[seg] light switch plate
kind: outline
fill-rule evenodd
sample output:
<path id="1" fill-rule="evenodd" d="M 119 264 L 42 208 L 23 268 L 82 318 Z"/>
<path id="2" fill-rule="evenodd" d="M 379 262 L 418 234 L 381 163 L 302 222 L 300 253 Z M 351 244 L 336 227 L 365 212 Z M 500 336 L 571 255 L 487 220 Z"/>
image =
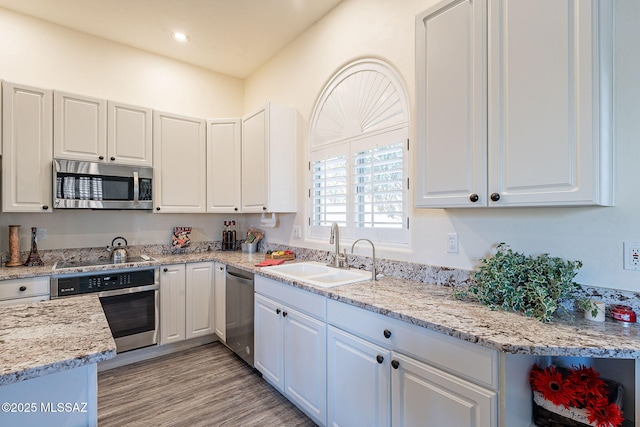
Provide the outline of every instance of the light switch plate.
<path id="1" fill-rule="evenodd" d="M 457 233 L 448 233 L 446 234 L 447 244 L 447 253 L 458 253 L 458 237 Z"/>

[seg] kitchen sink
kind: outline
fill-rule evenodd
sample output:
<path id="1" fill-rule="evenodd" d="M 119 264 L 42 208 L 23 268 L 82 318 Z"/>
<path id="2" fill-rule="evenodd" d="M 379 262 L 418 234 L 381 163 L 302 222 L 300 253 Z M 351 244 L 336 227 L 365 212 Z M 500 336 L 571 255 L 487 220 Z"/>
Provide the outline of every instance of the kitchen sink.
<path id="1" fill-rule="evenodd" d="M 364 281 L 371 279 L 371 273 L 363 270 L 351 269 L 338 269 L 322 263 L 309 261 L 311 262 L 305 262 L 266 267 L 261 270 L 291 279 L 297 280 L 317 286 L 327 288 L 349 284 Z"/>

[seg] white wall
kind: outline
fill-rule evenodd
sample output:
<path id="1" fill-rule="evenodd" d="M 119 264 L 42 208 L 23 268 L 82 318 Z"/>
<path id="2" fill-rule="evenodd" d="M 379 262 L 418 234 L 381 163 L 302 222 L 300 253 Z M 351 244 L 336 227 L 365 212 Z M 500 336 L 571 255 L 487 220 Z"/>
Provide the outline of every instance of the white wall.
<path id="1" fill-rule="evenodd" d="M 144 106 L 164 111 L 202 118 L 219 117 L 237 117 L 243 114 L 243 80 L 219 74 L 143 51 L 131 48 L 8 11 L 0 8 L 0 79 L 46 88 L 56 89 Z M 21 224 L 21 248 L 29 251 L 30 231 L 31 226 L 46 228 L 48 237 L 37 245 L 42 249 L 106 246 L 114 237 L 122 235 L 132 244 L 169 243 L 172 226 L 194 226 L 193 240 L 220 240 L 222 215 L 187 215 L 153 214 L 148 212 L 66 211 L 39 214 L 0 214 L 0 251 L 8 252 L 8 224 Z"/>
<path id="2" fill-rule="evenodd" d="M 637 24 L 640 14 L 640 3 L 636 0 L 617 0 L 616 5 L 616 117 L 615 124 L 616 146 L 616 206 L 584 208 L 457 209 L 439 210 L 412 209 L 412 246 L 407 250 L 380 247 L 380 256 L 451 267 L 471 268 L 499 242 L 507 242 L 516 250 L 532 254 L 547 252 L 554 256 L 582 260 L 584 265 L 576 280 L 584 284 L 630 290 L 640 290 L 640 272 L 623 271 L 622 266 L 622 241 L 640 241 L 637 213 L 640 209 L 640 193 L 635 186 L 637 166 L 640 162 L 640 78 L 640 28 Z M 346 64 L 360 57 L 377 57 L 389 62 L 403 77 L 409 93 L 412 111 L 415 107 L 414 18 L 416 14 L 434 5 L 436 0 L 345 0 L 327 16 L 275 57 L 245 82 L 245 108 L 252 109 L 270 99 L 298 107 L 305 137 L 301 140 L 299 180 L 304 183 L 308 182 L 305 170 L 308 134 L 307 128 L 315 102 L 323 87 L 333 74 Z M 290 227 L 284 226 L 270 233 L 270 240 L 302 245 L 302 241 L 290 238 Z M 445 235 L 451 232 L 459 233 L 460 254 L 446 254 Z M 301 213 L 286 217 L 283 223 L 305 226 L 307 215 Z M 298 212 L 306 212 L 307 197 L 301 189 Z M 331 250 L 329 243 L 305 241 L 304 245 Z"/>

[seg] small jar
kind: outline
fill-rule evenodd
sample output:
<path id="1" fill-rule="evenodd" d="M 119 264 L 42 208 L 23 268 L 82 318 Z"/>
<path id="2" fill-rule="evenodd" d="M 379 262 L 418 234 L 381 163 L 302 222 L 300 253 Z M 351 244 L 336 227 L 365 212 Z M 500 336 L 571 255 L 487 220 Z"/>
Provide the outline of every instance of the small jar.
<path id="1" fill-rule="evenodd" d="M 616 321 L 627 324 L 636 322 L 636 314 L 630 306 L 620 305 L 614 305 L 612 308 L 612 316 Z"/>

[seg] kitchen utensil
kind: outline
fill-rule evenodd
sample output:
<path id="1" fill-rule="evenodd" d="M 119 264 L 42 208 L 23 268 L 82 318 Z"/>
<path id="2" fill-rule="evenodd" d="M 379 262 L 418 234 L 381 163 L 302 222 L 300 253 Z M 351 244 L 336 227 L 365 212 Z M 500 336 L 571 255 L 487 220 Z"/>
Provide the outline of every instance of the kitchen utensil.
<path id="1" fill-rule="evenodd" d="M 107 251 L 111 253 L 111 258 L 114 263 L 122 263 L 126 262 L 128 257 L 128 253 L 126 248 L 128 244 L 126 239 L 120 236 L 113 239 L 111 243 L 111 246 L 107 247 Z M 114 249 L 114 243 L 119 239 L 124 241 L 124 247 L 120 246 L 123 244 L 120 242 L 118 242 L 118 246 Z"/>

